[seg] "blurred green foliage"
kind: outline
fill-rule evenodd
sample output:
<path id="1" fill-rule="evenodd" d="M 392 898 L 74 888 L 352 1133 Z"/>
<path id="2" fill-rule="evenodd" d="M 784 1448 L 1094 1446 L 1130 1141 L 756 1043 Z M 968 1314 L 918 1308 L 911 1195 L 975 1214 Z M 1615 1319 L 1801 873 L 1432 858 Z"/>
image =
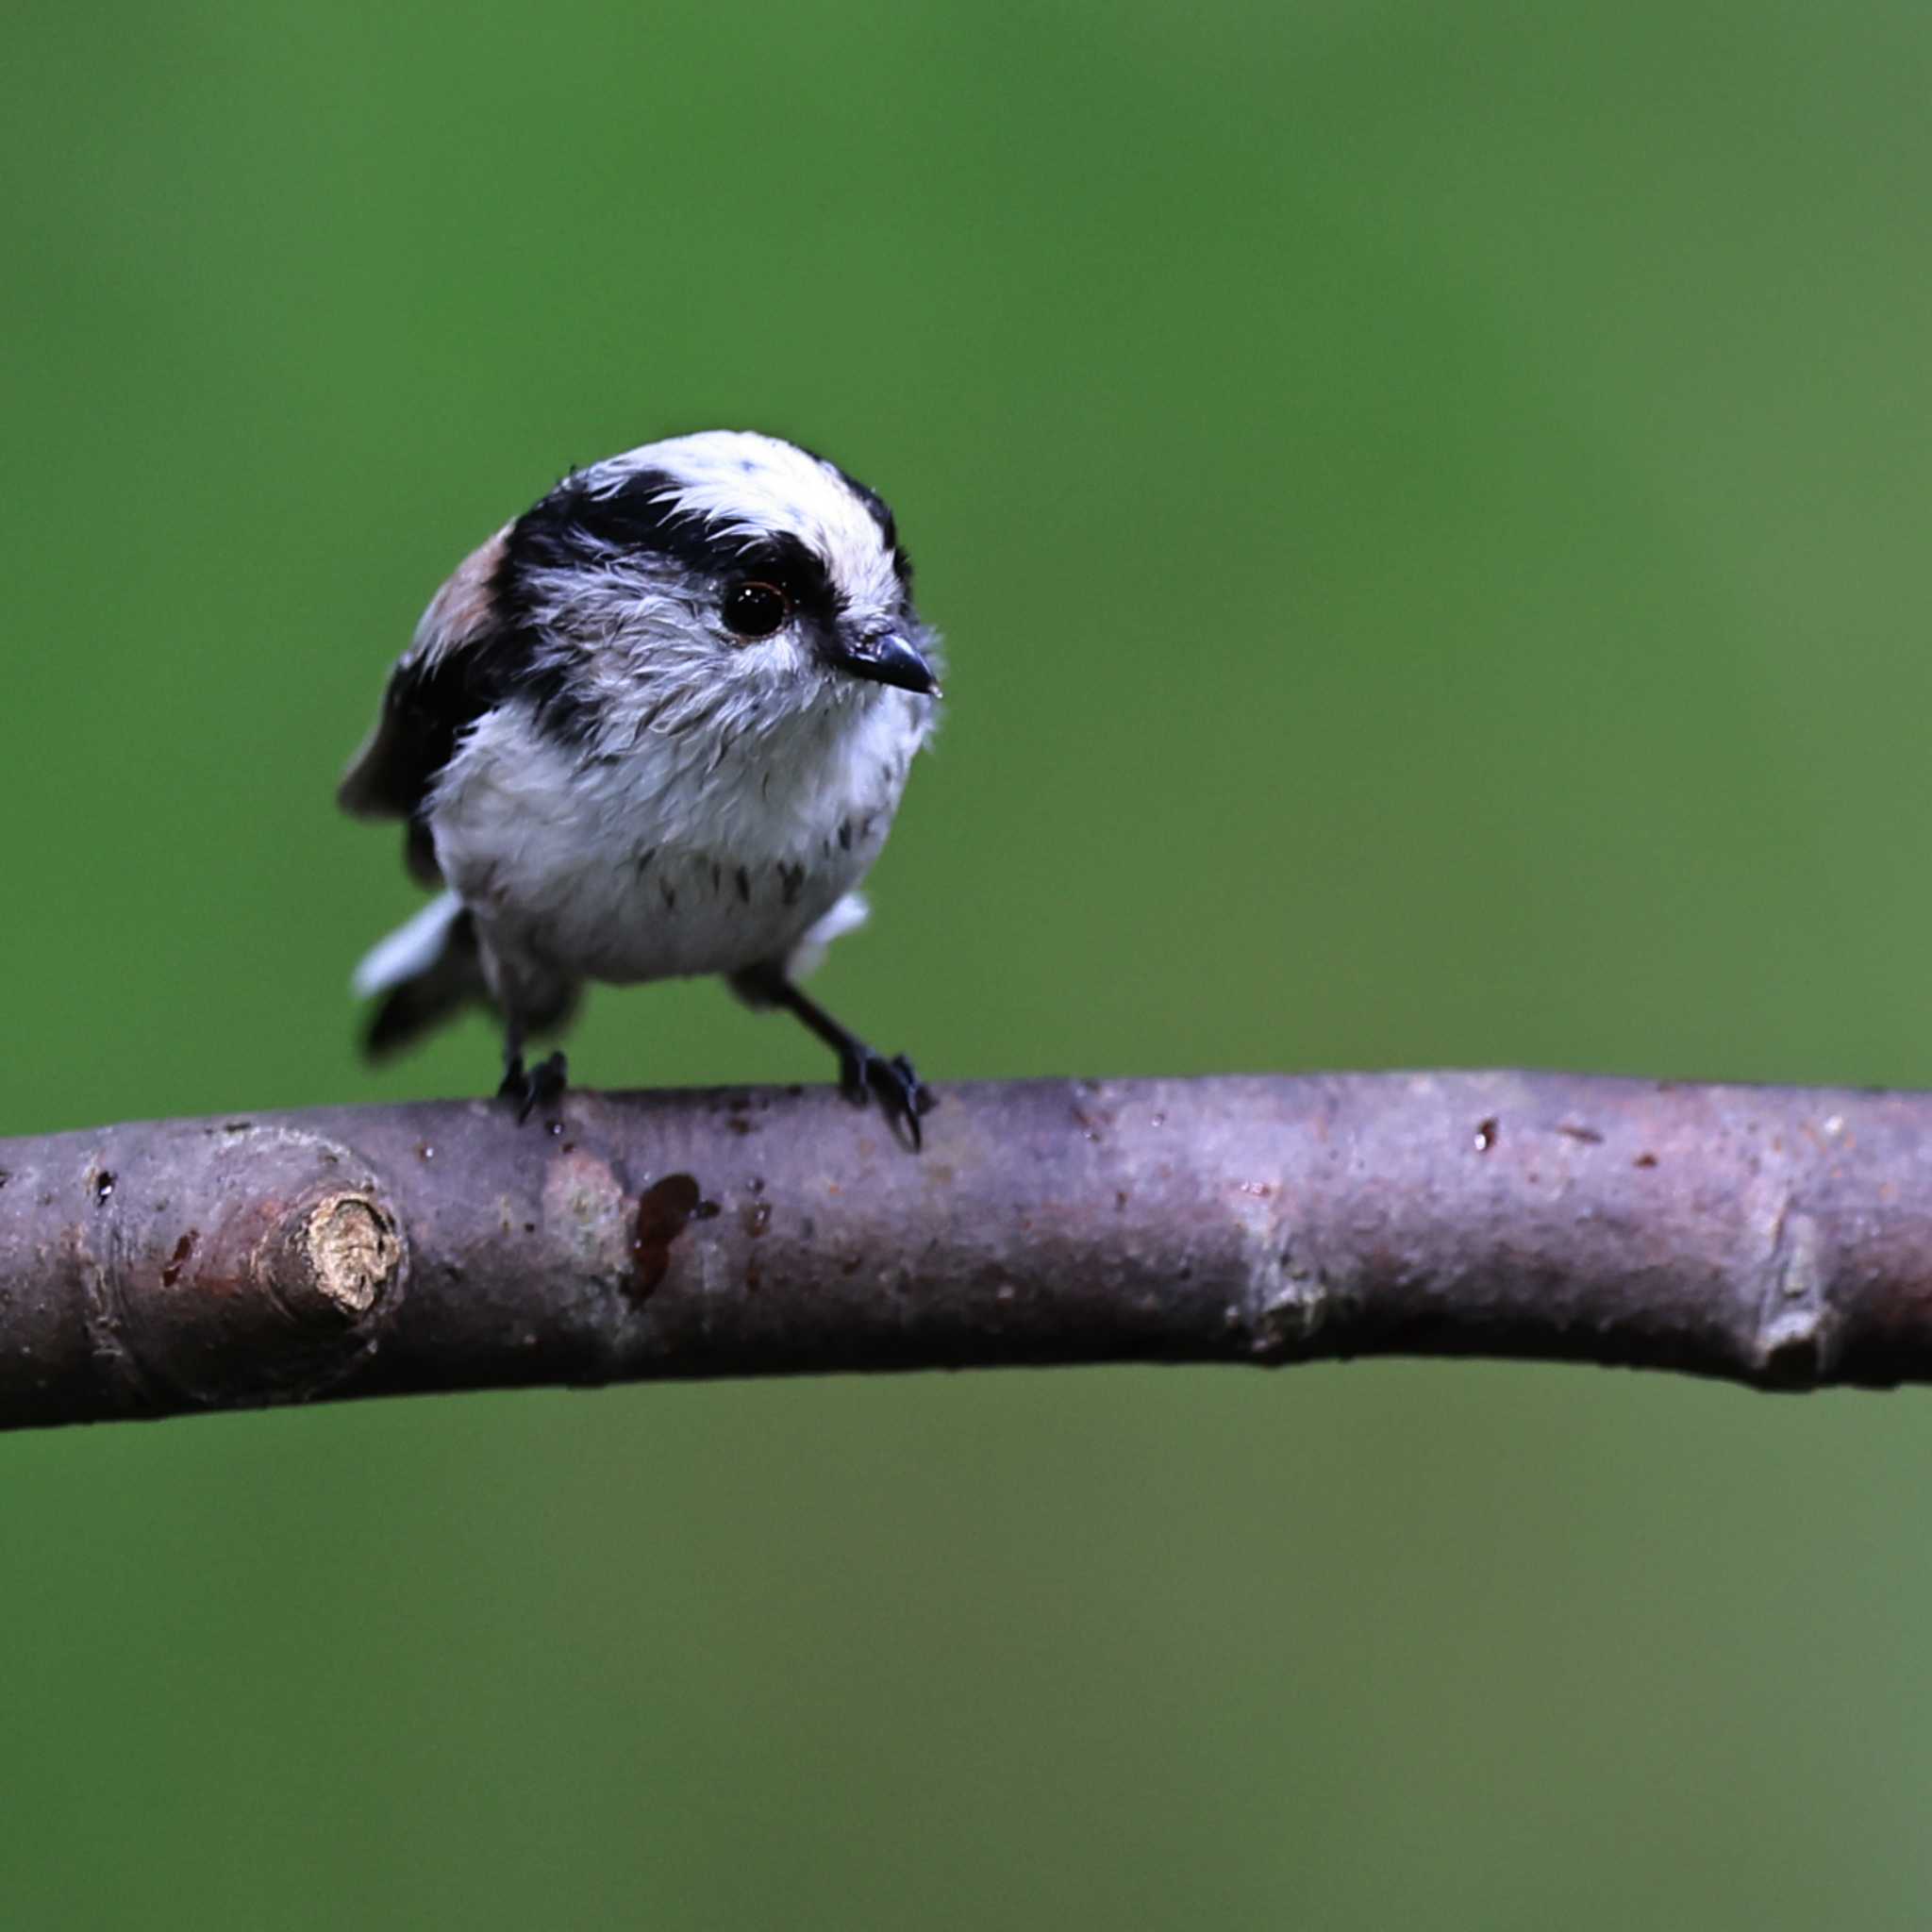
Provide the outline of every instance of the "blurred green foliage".
<path id="1" fill-rule="evenodd" d="M 380 1075 L 355 1062 L 346 968 L 414 899 L 389 839 L 334 816 L 331 785 L 422 603 L 459 555 L 571 464 L 681 427 L 763 425 L 822 445 L 894 500 L 952 650 L 951 715 L 875 878 L 876 923 L 826 970 L 826 997 L 934 1075 L 1526 1062 L 1690 1076 L 1932 1083 L 1924 529 L 1932 484 L 1931 13 L 1901 3 L 1060 5 L 63 6 L 16 7 L 0 35 L 8 757 L 0 765 L 11 1026 L 0 1129 L 480 1088 L 494 1050 L 480 1022 Z M 21 1438 L 1 1442 L 0 1893 L 10 1925 L 1763 1926 L 1923 1924 L 1932 1863 L 1923 1397 L 1803 1401 L 1587 1371 L 1389 1364 L 1287 1373 L 1071 1373 L 442 1400 Z M 596 995 L 574 1059 L 593 1085 L 825 1077 L 810 1041 L 699 985 Z"/>

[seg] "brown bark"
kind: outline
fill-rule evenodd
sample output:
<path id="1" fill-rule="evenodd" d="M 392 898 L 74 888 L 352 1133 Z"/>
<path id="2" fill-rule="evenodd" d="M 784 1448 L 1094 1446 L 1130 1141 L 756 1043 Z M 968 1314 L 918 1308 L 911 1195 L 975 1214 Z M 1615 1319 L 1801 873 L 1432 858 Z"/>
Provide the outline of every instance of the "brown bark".
<path id="1" fill-rule="evenodd" d="M 1387 1353 L 1536 1357 L 1674 1369 L 1767 1387 L 1885 1386 L 1932 1375 L 1932 1095 L 1671 1085 L 1551 1074 L 1487 1073 L 990 1084 L 947 1089 L 919 1157 L 829 1091 L 569 1094 L 555 1117 L 520 1127 L 491 1103 L 441 1103 L 138 1124 L 0 1142 L 0 1427 L 513 1384 L 1126 1360 L 1270 1362 Z"/>

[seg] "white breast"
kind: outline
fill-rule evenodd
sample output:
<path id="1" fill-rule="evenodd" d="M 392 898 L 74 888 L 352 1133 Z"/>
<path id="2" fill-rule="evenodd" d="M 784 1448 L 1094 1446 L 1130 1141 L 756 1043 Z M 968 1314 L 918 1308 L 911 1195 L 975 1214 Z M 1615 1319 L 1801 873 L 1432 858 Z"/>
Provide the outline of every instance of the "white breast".
<path id="1" fill-rule="evenodd" d="M 476 916 L 490 944 L 508 958 L 527 957 L 570 975 L 623 983 L 686 974 L 727 973 L 784 957 L 861 879 L 882 846 L 932 708 L 926 702 L 883 687 L 859 701 L 801 712 L 774 730 L 726 742 L 646 735 L 632 754 L 584 761 L 539 731 L 522 703 L 486 715 L 438 782 L 429 821 L 444 878 Z"/>

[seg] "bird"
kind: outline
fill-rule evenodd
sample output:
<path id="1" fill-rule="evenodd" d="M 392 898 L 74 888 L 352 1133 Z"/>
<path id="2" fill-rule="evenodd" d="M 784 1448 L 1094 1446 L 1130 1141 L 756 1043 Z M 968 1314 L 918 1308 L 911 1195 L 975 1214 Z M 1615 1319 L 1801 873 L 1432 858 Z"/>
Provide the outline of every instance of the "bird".
<path id="1" fill-rule="evenodd" d="M 917 1151 L 933 1096 L 905 1055 L 881 1056 L 799 989 L 827 947 L 868 916 L 859 887 L 883 847 L 915 756 L 933 735 L 941 693 L 940 640 L 914 608 L 912 563 L 885 499 L 829 460 L 778 436 L 711 429 L 654 441 L 576 470 L 471 553 L 436 593 L 390 675 L 375 724 L 340 782 L 339 805 L 354 817 L 402 820 L 407 869 L 438 896 L 362 958 L 351 984 L 374 1007 L 364 1051 L 385 1057 L 474 1003 L 494 1008 L 504 1027 L 502 1096 L 520 1121 L 558 1100 L 569 1074 L 562 1051 L 526 1066 L 528 1042 L 564 1030 L 588 982 L 622 985 L 716 974 L 749 1006 L 790 1011 L 838 1056 L 842 1088 L 858 1104 L 873 1100 Z"/>

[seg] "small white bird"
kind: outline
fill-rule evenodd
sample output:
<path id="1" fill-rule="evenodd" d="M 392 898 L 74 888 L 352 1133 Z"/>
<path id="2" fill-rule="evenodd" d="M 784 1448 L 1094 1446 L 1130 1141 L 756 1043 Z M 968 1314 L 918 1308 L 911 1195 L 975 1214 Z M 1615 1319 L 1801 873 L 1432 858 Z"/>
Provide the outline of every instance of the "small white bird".
<path id="1" fill-rule="evenodd" d="M 355 973 L 358 993 L 383 996 L 366 1037 L 372 1056 L 400 1045 L 474 999 L 492 1003 L 506 1025 L 504 1094 L 524 1117 L 562 1090 L 563 1055 L 525 1069 L 525 1038 L 563 1027 L 587 979 L 617 983 L 720 973 L 749 1004 L 787 1008 L 839 1055 L 848 1095 L 875 1098 L 916 1145 L 931 1097 L 904 1056 L 884 1059 L 797 989 L 828 943 L 866 917 L 857 888 L 883 846 L 913 758 L 932 730 L 939 700 L 937 641 L 912 608 L 910 563 L 885 502 L 830 462 L 769 435 L 715 430 L 649 444 L 575 473 L 467 558 L 435 596 L 391 676 L 377 723 L 341 782 L 340 803 L 355 816 L 403 818 L 410 871 L 444 892 L 369 953 Z"/>

